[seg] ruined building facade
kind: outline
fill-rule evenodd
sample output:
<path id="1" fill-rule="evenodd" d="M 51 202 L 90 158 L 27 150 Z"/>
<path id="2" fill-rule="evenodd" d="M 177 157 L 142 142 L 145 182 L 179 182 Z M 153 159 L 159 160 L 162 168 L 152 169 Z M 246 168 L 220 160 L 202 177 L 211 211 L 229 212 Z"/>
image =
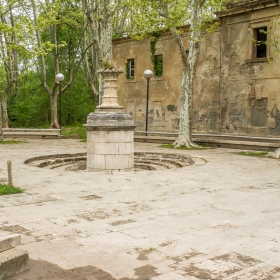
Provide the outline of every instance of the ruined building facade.
<path id="1" fill-rule="evenodd" d="M 269 40 L 280 35 L 280 26 L 278 17 L 280 13 L 279 0 L 242 0 L 237 3 L 230 1 L 227 6 L 227 10 L 218 13 L 219 25 L 213 34 L 205 34 L 203 40 L 196 74 L 193 101 L 193 133 L 212 133 L 257 136 L 280 137 L 280 56 L 273 57 L 275 53 L 275 49 L 272 44 L 267 45 L 260 42 Z M 180 96 L 182 68 L 179 50 L 175 41 L 170 33 L 166 32 L 157 39 L 153 55 L 156 66 L 157 75 L 150 80 L 149 111 L 149 131 L 168 132 L 177 132 L 179 122 Z M 145 130 L 146 106 L 146 86 L 147 82 L 143 75 L 144 70 L 153 68 L 150 39 L 136 42 L 128 38 L 114 40 L 113 57 L 125 72 L 118 80 L 118 93 L 120 102 L 134 117 L 138 132 Z M 187 26 L 182 37 L 187 51 L 189 47 Z"/>

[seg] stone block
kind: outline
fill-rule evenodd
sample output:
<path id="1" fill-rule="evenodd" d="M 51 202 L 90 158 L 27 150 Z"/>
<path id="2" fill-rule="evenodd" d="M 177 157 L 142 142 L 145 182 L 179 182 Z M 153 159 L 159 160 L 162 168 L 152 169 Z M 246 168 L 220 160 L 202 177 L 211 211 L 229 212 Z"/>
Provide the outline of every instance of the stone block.
<path id="1" fill-rule="evenodd" d="M 87 142 L 87 153 L 90 154 L 94 154 L 94 148 L 95 146 L 93 142 Z"/>
<path id="2" fill-rule="evenodd" d="M 121 154 L 125 155 L 132 154 L 134 151 L 134 143 L 130 143 L 128 142 L 126 143 L 119 143 L 118 145 L 119 151 L 118 149 L 118 154 L 123 155 Z"/>
<path id="3" fill-rule="evenodd" d="M 130 126 L 134 126 L 134 124 L 133 117 L 129 114 L 125 113 L 113 112 L 108 112 L 104 111 L 104 112 L 99 111 L 97 112 L 88 114 L 87 123 L 85 126 L 92 126 L 97 127 L 97 126 L 101 127 L 118 126 L 122 126 L 126 124 Z"/>
<path id="4" fill-rule="evenodd" d="M 19 234 L 10 234 L 10 235 L 5 232 L 6 233 L 2 233 L 1 231 L 0 236 L 0 252 L 2 252 L 8 250 L 17 246 L 21 244 L 21 235 Z"/>
<path id="5" fill-rule="evenodd" d="M 98 155 L 88 154 L 87 157 L 87 166 L 88 170 L 91 169 L 105 169 L 105 155 Z"/>
<path id="6" fill-rule="evenodd" d="M 87 131 L 87 143 L 92 142 L 99 142 L 99 139 L 100 131 Z"/>
<path id="7" fill-rule="evenodd" d="M 134 168 L 134 153 L 133 153 L 129 155 L 128 156 L 128 168 L 130 169 Z"/>
<path id="8" fill-rule="evenodd" d="M 91 145 L 89 151 L 91 154 L 98 155 L 103 155 L 110 154 L 114 155 L 120 153 L 117 151 L 119 151 L 118 147 L 118 143 L 110 143 L 106 142 L 108 143 L 91 143 Z"/>
<path id="9" fill-rule="evenodd" d="M 21 273 L 26 270 L 29 269 L 29 257 L 27 251 L 16 249 L 14 248 L 0 253 L 0 279 L 2 280 L 9 279 L 9 278 Z"/>
<path id="10" fill-rule="evenodd" d="M 103 130 L 105 131 L 98 131 L 99 135 L 98 136 L 98 141 L 96 141 L 97 139 L 93 142 L 103 143 L 108 142 L 114 142 L 110 140 L 109 133 L 111 132 L 115 132 L 113 131 L 107 131 Z"/>
<path id="11" fill-rule="evenodd" d="M 129 156 L 127 155 L 106 155 L 106 170 L 123 170 L 128 169 L 128 162 Z"/>
<path id="12" fill-rule="evenodd" d="M 98 142 L 106 142 L 117 143 L 128 142 L 132 142 L 134 139 L 134 131 L 123 131 L 119 130 L 121 131 L 100 131 L 99 140 Z"/>
<path id="13" fill-rule="evenodd" d="M 86 127 L 87 129 L 87 171 L 104 171 L 117 170 L 124 171 L 131 170 L 133 167 L 132 159 L 130 159 L 134 152 L 134 130 L 135 128 L 133 118 L 130 114 L 117 112 L 111 112 L 103 111 L 101 110 L 88 115 Z"/>

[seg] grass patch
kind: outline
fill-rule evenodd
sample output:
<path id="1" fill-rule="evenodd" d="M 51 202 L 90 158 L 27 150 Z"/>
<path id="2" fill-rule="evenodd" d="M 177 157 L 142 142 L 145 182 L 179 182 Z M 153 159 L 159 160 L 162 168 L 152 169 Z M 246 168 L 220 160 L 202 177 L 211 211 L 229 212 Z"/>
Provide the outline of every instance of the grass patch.
<path id="1" fill-rule="evenodd" d="M 23 141 L 11 140 L 3 140 L 5 141 L 0 141 L 0 144 L 22 144 L 27 143 L 27 141 Z"/>
<path id="2" fill-rule="evenodd" d="M 244 156 L 259 157 L 266 157 L 268 154 L 269 153 L 264 151 L 262 152 L 246 151 L 243 151 L 239 152 L 234 152 L 234 154 L 242 155 Z"/>
<path id="3" fill-rule="evenodd" d="M 83 139 L 82 140 L 82 142 L 86 142 L 86 128 L 81 124 L 75 124 L 77 125 L 66 126 L 62 128 L 62 134 L 66 139 L 71 138 Z"/>
<path id="4" fill-rule="evenodd" d="M 210 147 L 199 145 L 201 146 L 195 147 L 187 147 L 184 145 L 181 146 L 176 148 L 172 145 L 174 144 L 163 144 L 158 147 L 165 148 L 173 149 L 186 150 L 197 150 L 206 149 L 210 149 Z"/>
<path id="5" fill-rule="evenodd" d="M 0 183 L 0 196 L 2 195 L 6 195 L 13 194 L 22 193 L 23 191 L 22 189 L 17 187 L 11 186 L 10 186 L 3 184 Z"/>

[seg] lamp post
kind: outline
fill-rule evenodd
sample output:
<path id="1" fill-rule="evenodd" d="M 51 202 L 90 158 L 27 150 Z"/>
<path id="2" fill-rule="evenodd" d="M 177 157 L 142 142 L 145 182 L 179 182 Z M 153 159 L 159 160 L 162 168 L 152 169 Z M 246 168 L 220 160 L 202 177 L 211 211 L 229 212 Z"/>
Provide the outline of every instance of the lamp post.
<path id="1" fill-rule="evenodd" d="M 62 131 L 62 104 L 61 89 L 61 83 L 64 79 L 64 75 L 62 73 L 58 73 L 55 78 L 56 80 L 59 84 L 59 98 L 60 114 L 59 122 L 60 124 L 60 135 Z"/>
<path id="2" fill-rule="evenodd" d="M 146 135 L 147 137 L 148 127 L 148 110 L 149 94 L 149 84 L 150 80 L 153 76 L 153 72 L 150 70 L 145 70 L 143 74 L 143 75 L 147 80 L 147 93 L 146 108 Z"/>

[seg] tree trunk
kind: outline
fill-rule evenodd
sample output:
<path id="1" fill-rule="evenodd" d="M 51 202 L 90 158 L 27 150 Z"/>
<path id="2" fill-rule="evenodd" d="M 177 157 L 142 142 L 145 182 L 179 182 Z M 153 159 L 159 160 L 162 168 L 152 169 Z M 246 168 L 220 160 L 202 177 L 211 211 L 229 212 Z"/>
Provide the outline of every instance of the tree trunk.
<path id="1" fill-rule="evenodd" d="M 191 42 L 188 58 L 182 41 L 180 36 L 177 32 L 173 30 L 172 33 L 181 51 L 181 55 L 183 67 L 183 71 L 181 83 L 181 96 L 180 113 L 180 117 L 178 137 L 174 143 L 175 148 L 176 147 L 184 146 L 189 147 L 193 147 L 198 146 L 192 142 L 192 110 L 193 88 L 194 78 L 196 67 L 198 61 L 199 49 L 199 42 Z"/>
<path id="2" fill-rule="evenodd" d="M 4 29 L 0 37 L 0 43 L 1 49 L 0 47 L 2 65 L 4 69 L 6 78 L 6 88 L 3 93 L 0 103 L 2 114 L 2 128 L 9 128 L 8 112 L 7 107 L 7 98 L 9 93 L 11 92 L 14 85 L 17 81 L 18 71 L 18 59 L 17 48 L 15 47 L 17 44 L 16 31 L 8 32 Z M 11 30 L 15 29 L 14 20 L 13 9 L 14 9 L 12 1 L 7 1 L 6 4 L 7 12 L 4 12 L 4 8 L 0 14 L 0 20 L 1 24 L 9 26 Z"/>
<path id="3" fill-rule="evenodd" d="M 178 136 L 176 140 L 173 145 L 176 147 L 184 146 L 189 147 L 197 147 L 197 145 L 193 143 L 191 139 L 192 135 L 192 110 L 193 88 L 195 74 L 199 56 L 200 46 L 199 41 L 201 38 L 201 31 L 200 27 L 202 20 L 202 5 L 197 4 L 197 0 L 192 0 L 191 3 L 192 10 L 191 21 L 191 30 L 190 47 L 188 57 L 187 56 L 185 48 L 180 35 L 175 28 L 171 29 L 171 32 L 179 47 L 183 67 L 182 82 L 181 95 L 180 118 Z"/>
<path id="4" fill-rule="evenodd" d="M 96 13 L 96 11 L 98 6 L 93 8 L 92 6 L 91 8 L 87 0 L 84 0 L 83 3 L 85 11 L 85 14 L 88 20 L 90 29 L 91 30 L 92 40 L 93 44 L 94 42 L 94 46 L 96 53 L 96 58 L 99 66 L 102 62 L 102 57 L 101 53 L 99 36 L 98 29 L 99 31 L 98 22 L 94 16 L 92 9 L 94 9 Z"/>
<path id="5" fill-rule="evenodd" d="M 111 61 L 112 59 L 112 30 L 113 32 L 112 23 L 112 19 L 110 15 L 106 15 L 104 19 L 100 22 L 100 44 L 102 52 L 102 60 L 105 61 Z"/>
<path id="6" fill-rule="evenodd" d="M 183 72 L 181 84 L 181 96 L 180 113 L 180 117 L 179 130 L 178 137 L 174 143 L 174 147 L 179 147 L 184 145 L 187 147 L 194 146 L 194 145 L 191 140 L 191 116 L 192 96 L 193 82 L 190 78 L 190 67 L 186 65 L 184 65 L 183 70 Z"/>
<path id="7" fill-rule="evenodd" d="M 88 86 L 93 98 L 95 101 L 95 105 L 98 105 L 99 95 L 96 85 L 98 85 L 97 80 L 98 82 L 98 78 L 96 77 L 96 73 L 98 65 L 96 64 L 98 64 L 96 60 L 97 56 L 94 45 L 92 46 L 89 51 L 89 58 L 85 57 L 83 60 L 83 65 L 86 75 Z M 82 51 L 85 52 L 87 47 L 85 46 L 90 45 L 87 39 L 86 34 L 84 34 L 83 43 L 81 47 L 82 47 Z M 89 61 L 90 59 L 93 68 L 91 72 L 90 68 Z"/>
<path id="8" fill-rule="evenodd" d="M 0 106 L 0 140 L 1 142 L 4 141 L 3 137 L 2 122 L 2 107 Z M 0 103 L 1 105 L 1 97 L 0 99 Z"/>
<path id="9" fill-rule="evenodd" d="M 108 62 L 112 61 L 112 19 L 110 14 L 107 13 L 110 13 L 108 12 L 107 7 L 103 9 L 104 18 L 101 20 L 100 25 L 100 45 L 102 52 L 102 60 Z M 104 94 L 104 81 L 100 74 L 99 93 L 99 105 L 103 104 L 102 103 L 102 98 Z"/>
<path id="10" fill-rule="evenodd" d="M 55 89 L 57 85 L 55 81 L 54 86 L 52 91 L 47 84 L 47 72 L 46 67 L 45 58 L 43 54 L 42 53 L 39 57 L 39 61 L 41 66 L 40 73 L 41 71 L 41 85 L 45 91 L 49 94 L 50 98 L 51 114 L 51 128 L 59 128 L 59 126 L 57 118 L 57 95 Z M 33 13 L 36 36 L 38 49 L 41 50 L 41 41 L 42 43 L 40 30 L 38 22 L 37 9 L 36 2 L 35 0 L 31 0 L 31 2 Z M 55 59 L 54 57 L 55 62 L 56 74 L 57 72 L 58 63 L 55 56 Z M 54 35 L 53 32 L 52 35 Z"/>
<path id="11" fill-rule="evenodd" d="M 57 112 L 57 104 L 58 94 L 56 93 L 48 95 L 50 96 L 51 113 L 51 128 L 58 128 L 59 130 L 60 126 L 58 121 Z"/>
<path id="12" fill-rule="evenodd" d="M 5 128 L 9 128 L 8 112 L 7 107 L 7 96 L 5 93 L 2 97 L 1 103 L 2 117 L 2 127 Z"/>

